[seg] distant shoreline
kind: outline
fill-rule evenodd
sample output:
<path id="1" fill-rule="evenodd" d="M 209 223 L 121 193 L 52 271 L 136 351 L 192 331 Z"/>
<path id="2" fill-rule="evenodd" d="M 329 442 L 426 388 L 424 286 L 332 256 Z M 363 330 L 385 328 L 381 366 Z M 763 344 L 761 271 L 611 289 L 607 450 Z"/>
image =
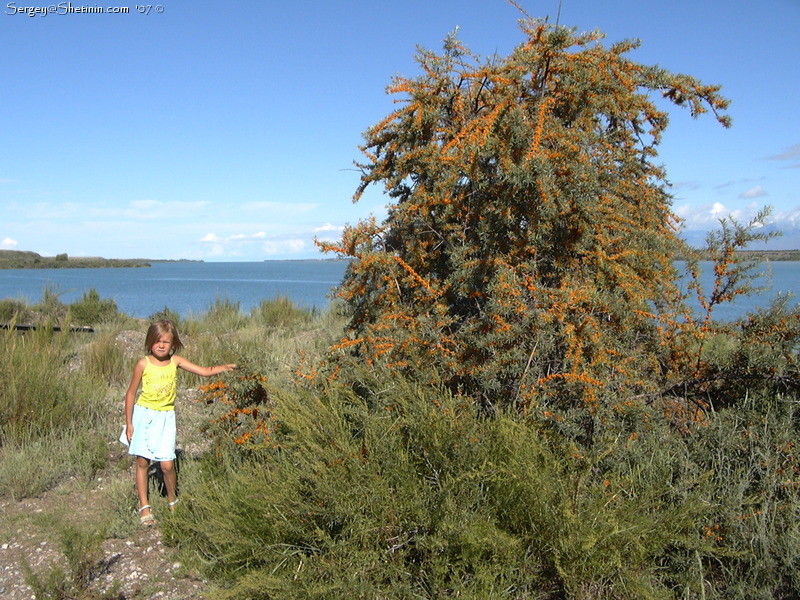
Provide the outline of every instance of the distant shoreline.
<path id="1" fill-rule="evenodd" d="M 41 269 L 80 268 L 144 268 L 151 267 L 153 263 L 203 263 L 203 260 L 178 259 L 111 259 L 99 257 L 70 257 L 66 254 L 60 254 L 53 257 L 45 257 L 31 251 L 0 250 L 0 269 Z M 748 259 L 760 261 L 800 262 L 800 250 L 754 250 L 752 251 L 740 251 L 736 254 Z M 324 261 L 329 260 L 342 260 L 333 258 L 297 259 L 298 260 Z M 704 252 L 699 251 L 701 260 L 711 260 Z M 676 260 L 682 260 L 685 258 L 677 255 Z"/>
<path id="2" fill-rule="evenodd" d="M 0 250 L 0 269 L 49 269 L 72 268 L 128 268 L 151 267 L 152 263 L 159 262 L 204 262 L 202 261 L 178 260 L 132 259 L 110 259 L 99 257 L 70 257 L 66 254 L 60 254 L 53 257 L 44 257 L 37 253 L 28 251 Z"/>
<path id="3" fill-rule="evenodd" d="M 800 261 L 800 250 L 744 250 L 735 252 L 736 255 L 750 260 L 763 261 L 779 261 L 783 262 Z M 707 253 L 701 250 L 698 250 L 701 260 L 711 260 Z"/>

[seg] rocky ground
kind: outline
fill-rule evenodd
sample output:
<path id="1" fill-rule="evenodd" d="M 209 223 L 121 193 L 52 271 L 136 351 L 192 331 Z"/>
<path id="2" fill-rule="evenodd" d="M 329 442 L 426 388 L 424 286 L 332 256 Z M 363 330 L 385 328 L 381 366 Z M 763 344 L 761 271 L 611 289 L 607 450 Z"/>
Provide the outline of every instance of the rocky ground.
<path id="1" fill-rule="evenodd" d="M 83 598 L 142 599 L 203 599 L 208 588 L 207 583 L 183 566 L 173 549 L 164 545 L 159 527 L 136 528 L 129 537 L 106 539 L 101 543 Z M 13 532 L 11 539 L 0 544 L 0 600 L 27 600 L 36 598 L 33 589 L 27 584 L 23 565 L 27 563 L 31 570 L 44 580 L 58 567 L 66 570 L 64 555 L 59 543 L 49 538 L 47 529 L 34 526 L 21 526 Z M 69 506 L 68 518 L 78 520 L 91 520 L 95 504 L 102 499 L 103 492 L 102 481 L 95 487 L 72 492 L 48 494 L 41 498 L 29 499 L 18 502 L 3 502 L 0 506 L 5 520 L 21 514 L 20 524 L 36 522 L 31 516 L 64 514 L 64 507 Z"/>
<path id="2" fill-rule="evenodd" d="M 52 598 L 91 600 L 103 598 L 110 600 L 166 599 L 173 600 L 205 598 L 210 585 L 182 563 L 177 550 L 165 544 L 159 526 L 140 527 L 135 511 L 134 474 L 132 461 L 119 441 L 108 439 L 109 465 L 93 482 L 69 480 L 40 497 L 17 500 L 0 498 L 0 600 L 22 600 Z M 75 586 L 69 586 L 70 594 L 38 596 L 27 582 L 25 565 L 52 589 L 56 587 L 51 578 L 73 571 L 65 554 L 63 543 L 54 532 L 63 531 L 65 525 L 74 525 L 77 530 L 92 531 L 108 518 L 116 518 L 117 524 L 112 535 L 103 535 L 88 562 L 86 583 L 79 586 L 79 595 L 74 594 Z M 201 416 L 191 414 L 204 410 L 203 403 L 197 402 L 198 390 L 181 390 L 179 398 L 181 422 L 187 424 L 187 434 L 179 436 L 179 450 L 193 454 L 200 452 L 199 442 L 191 436 Z M 116 340 L 130 353 L 140 352 L 144 336 L 135 332 L 122 332 Z M 162 511 L 167 507 L 158 497 L 152 504 Z M 120 498 L 129 505 L 120 509 Z M 121 400 L 113 410 L 121 409 Z"/>

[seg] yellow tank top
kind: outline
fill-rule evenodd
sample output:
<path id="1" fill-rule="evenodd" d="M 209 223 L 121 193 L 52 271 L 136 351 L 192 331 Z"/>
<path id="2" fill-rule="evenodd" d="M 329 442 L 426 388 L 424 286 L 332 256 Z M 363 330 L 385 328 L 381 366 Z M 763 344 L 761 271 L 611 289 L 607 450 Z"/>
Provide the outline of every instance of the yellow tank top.
<path id="1" fill-rule="evenodd" d="M 147 363 L 142 375 L 142 390 L 137 402 L 140 405 L 153 410 L 166 411 L 174 410 L 175 401 L 177 392 L 177 366 L 170 358 L 170 363 L 164 366 L 153 365 L 147 357 Z"/>

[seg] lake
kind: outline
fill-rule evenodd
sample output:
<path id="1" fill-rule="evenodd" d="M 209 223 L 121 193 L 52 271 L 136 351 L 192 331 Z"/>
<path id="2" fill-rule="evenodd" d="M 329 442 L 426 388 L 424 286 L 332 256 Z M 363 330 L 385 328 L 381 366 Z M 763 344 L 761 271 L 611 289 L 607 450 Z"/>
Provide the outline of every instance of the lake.
<path id="1" fill-rule="evenodd" d="M 265 299 L 272 299 L 279 295 L 288 297 L 298 305 L 309 308 L 325 308 L 330 302 L 330 290 L 341 282 L 348 262 L 343 260 L 287 260 L 256 262 L 184 262 L 154 263 L 148 268 L 32 269 L 0 270 L 0 298 L 24 299 L 30 304 L 40 303 L 45 287 L 53 289 L 65 305 L 81 299 L 84 292 L 94 288 L 101 297 L 114 299 L 120 312 L 139 318 L 146 318 L 166 307 L 182 316 L 202 313 L 219 298 L 239 302 L 242 310 L 247 312 Z"/>
<path id="2" fill-rule="evenodd" d="M 84 292 L 94 288 L 101 297 L 115 300 L 120 311 L 138 318 L 146 318 L 166 307 L 182 316 L 202 313 L 216 301 L 221 299 L 239 302 L 241 309 L 247 312 L 264 300 L 283 295 L 302 307 L 323 309 L 329 305 L 331 289 L 341 281 L 347 265 L 345 260 L 278 260 L 259 262 L 188 262 L 154 263 L 148 268 L 62 269 L 28 269 L 0 270 L 0 297 L 24 300 L 31 304 L 40 302 L 45 288 L 53 289 L 65 305 L 81 299 Z M 738 298 L 734 303 L 718 307 L 714 316 L 720 320 L 733 320 L 760 306 L 766 306 L 779 293 L 793 293 L 795 304 L 800 296 L 800 262 L 768 262 L 771 280 L 760 281 L 770 287 L 758 296 Z M 711 279 L 711 263 L 704 263 L 704 285 L 709 286 Z"/>
<path id="3" fill-rule="evenodd" d="M 741 296 L 730 303 L 720 305 L 714 309 L 713 315 L 716 320 L 725 321 L 738 319 L 760 307 L 765 308 L 780 294 L 784 295 L 791 294 L 792 298 L 790 302 L 792 306 L 796 305 L 800 296 L 800 262 L 792 261 L 771 261 L 763 264 L 761 269 L 765 276 L 757 279 L 754 283 L 765 288 L 759 295 Z M 706 295 L 710 295 L 713 282 L 713 263 L 709 261 L 701 262 L 701 282 Z"/>

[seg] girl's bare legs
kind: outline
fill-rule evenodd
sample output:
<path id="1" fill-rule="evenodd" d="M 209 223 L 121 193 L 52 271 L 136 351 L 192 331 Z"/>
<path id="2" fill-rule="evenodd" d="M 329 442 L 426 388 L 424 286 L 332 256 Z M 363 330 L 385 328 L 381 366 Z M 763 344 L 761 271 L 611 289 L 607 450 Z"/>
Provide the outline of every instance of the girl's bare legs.
<path id="1" fill-rule="evenodd" d="M 140 508 L 148 505 L 148 472 L 150 461 L 146 458 L 139 456 L 136 457 L 135 474 L 135 478 L 136 488 L 139 500 L 139 506 Z M 146 516 L 150 514 L 150 509 L 141 510 L 140 516 Z"/>
<path id="2" fill-rule="evenodd" d="M 167 501 L 172 504 L 176 500 L 177 478 L 174 461 L 162 461 L 160 464 L 163 476 L 163 479 L 167 495 Z"/>

